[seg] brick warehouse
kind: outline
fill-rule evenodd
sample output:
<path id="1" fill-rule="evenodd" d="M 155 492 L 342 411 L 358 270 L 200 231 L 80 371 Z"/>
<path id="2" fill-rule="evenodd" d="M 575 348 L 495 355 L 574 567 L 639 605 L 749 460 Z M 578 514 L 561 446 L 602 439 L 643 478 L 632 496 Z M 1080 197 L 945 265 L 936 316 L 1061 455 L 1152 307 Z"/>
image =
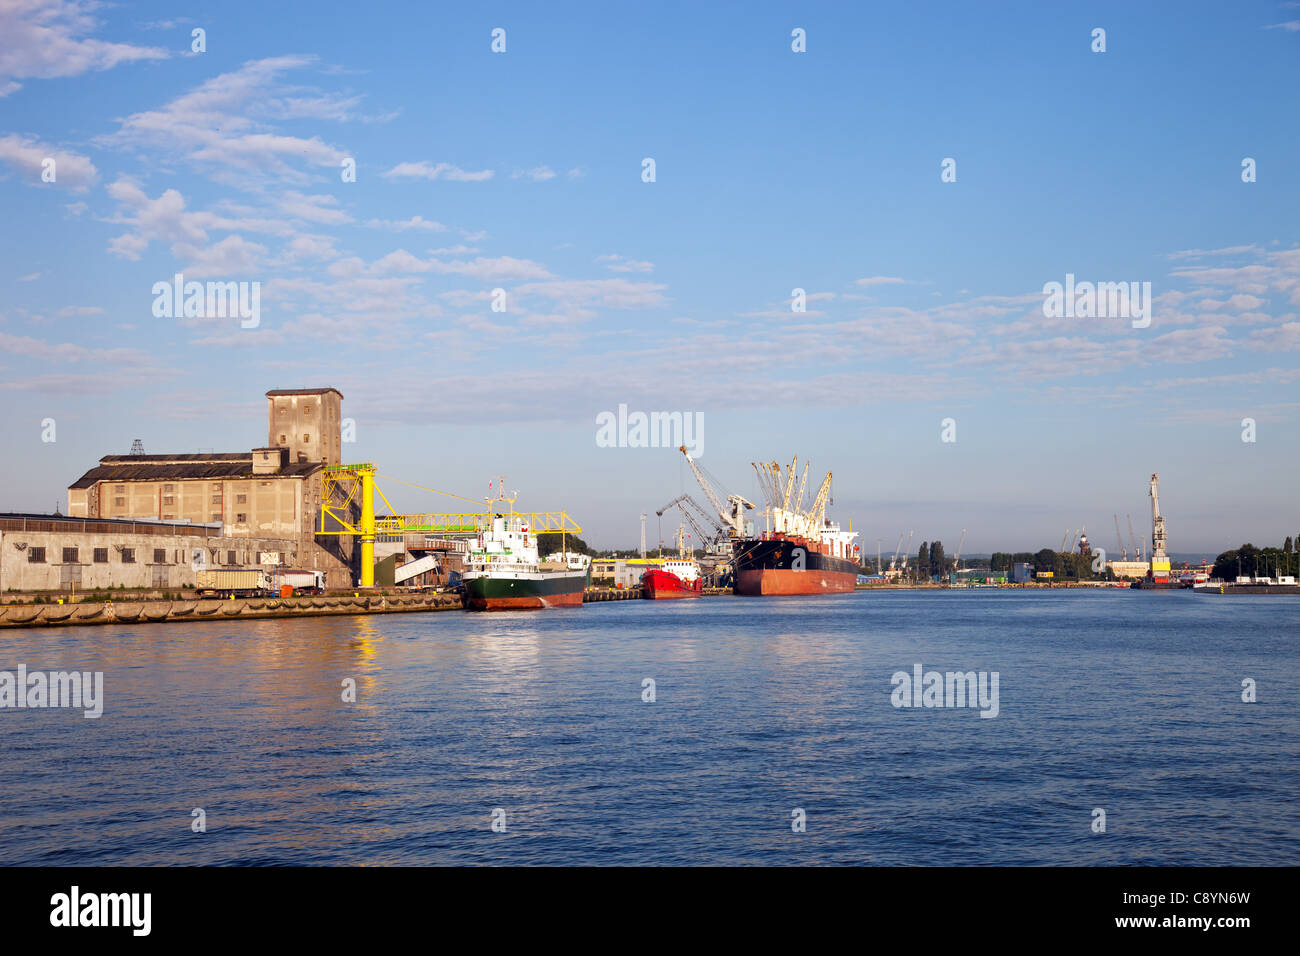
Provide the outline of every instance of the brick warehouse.
<path id="1" fill-rule="evenodd" d="M 353 543 L 348 537 L 316 536 L 321 491 L 320 472 L 327 465 L 340 463 L 342 394 L 334 388 L 269 390 L 267 444 L 246 452 L 162 455 L 107 455 L 68 488 L 68 516 L 0 514 L 0 591 L 114 587 L 181 588 L 194 586 L 195 550 L 203 549 L 208 567 L 252 567 L 273 565 L 326 571 L 330 587 L 348 587 L 354 582 Z"/>

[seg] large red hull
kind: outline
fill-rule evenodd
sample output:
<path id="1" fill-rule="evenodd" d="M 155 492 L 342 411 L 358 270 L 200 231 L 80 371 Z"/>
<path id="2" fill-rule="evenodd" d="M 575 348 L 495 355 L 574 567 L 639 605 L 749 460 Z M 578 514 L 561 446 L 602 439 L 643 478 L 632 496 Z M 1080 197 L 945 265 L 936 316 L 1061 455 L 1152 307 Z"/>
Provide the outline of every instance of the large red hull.
<path id="1" fill-rule="evenodd" d="M 740 570 L 735 577 L 733 590 L 735 594 L 747 596 L 772 596 L 821 594 L 851 592 L 855 590 L 857 574 L 853 573 L 834 572 L 827 570 L 766 569 Z"/>
<path id="2" fill-rule="evenodd" d="M 655 569 L 646 571 L 642 577 L 643 598 L 654 600 L 700 597 L 702 592 L 701 579 L 697 578 L 689 583 L 669 572 Z"/>

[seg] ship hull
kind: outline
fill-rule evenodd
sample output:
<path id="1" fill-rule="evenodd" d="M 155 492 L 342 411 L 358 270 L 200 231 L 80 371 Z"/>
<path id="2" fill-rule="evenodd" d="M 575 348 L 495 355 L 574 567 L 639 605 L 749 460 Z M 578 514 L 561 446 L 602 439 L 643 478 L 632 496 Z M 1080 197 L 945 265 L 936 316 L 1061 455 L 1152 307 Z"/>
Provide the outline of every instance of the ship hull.
<path id="1" fill-rule="evenodd" d="M 582 605 L 586 573 L 561 573 L 549 574 L 540 572 L 530 574 L 506 575 L 478 575 L 464 580 L 467 607 L 472 610 L 494 611 L 499 610 L 523 610 Z"/>
<path id="2" fill-rule="evenodd" d="M 735 552 L 733 593 L 745 596 L 773 596 L 848 593 L 855 591 L 859 567 L 855 561 L 824 554 L 802 539 L 778 537 L 773 539 L 744 541 L 737 545 Z"/>
<path id="3" fill-rule="evenodd" d="M 647 599 L 655 600 L 689 598 L 699 598 L 702 593 L 701 579 L 697 578 L 693 581 L 687 583 L 674 574 L 660 570 L 649 570 L 642 575 L 642 596 Z"/>

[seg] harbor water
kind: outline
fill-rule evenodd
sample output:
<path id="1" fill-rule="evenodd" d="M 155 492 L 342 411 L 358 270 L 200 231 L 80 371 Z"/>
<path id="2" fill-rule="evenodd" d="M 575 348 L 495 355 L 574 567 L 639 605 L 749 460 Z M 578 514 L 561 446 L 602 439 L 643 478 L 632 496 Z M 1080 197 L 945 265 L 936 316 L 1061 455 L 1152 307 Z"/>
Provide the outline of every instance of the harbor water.
<path id="1" fill-rule="evenodd" d="M 0 708 L 0 862 L 7 864 L 506 864 L 1300 864 L 1300 599 L 1193 595 L 1187 592 L 954 590 L 770 599 L 725 597 L 494 614 L 445 613 L 7 631 L 0 670 L 103 672 L 103 716 L 88 720 L 79 709 Z M 899 707 L 892 676 L 922 670 L 997 673 L 997 716 L 984 718 L 979 707 Z M 1256 701 L 1243 702 L 1243 681 L 1254 681 Z"/>

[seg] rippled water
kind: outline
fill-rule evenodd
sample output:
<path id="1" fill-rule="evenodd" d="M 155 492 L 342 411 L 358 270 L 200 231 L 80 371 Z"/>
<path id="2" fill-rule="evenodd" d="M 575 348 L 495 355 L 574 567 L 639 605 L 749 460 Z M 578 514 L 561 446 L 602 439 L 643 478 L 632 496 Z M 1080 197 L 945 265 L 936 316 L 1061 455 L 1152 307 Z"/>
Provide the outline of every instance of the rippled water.
<path id="1" fill-rule="evenodd" d="M 836 597 L 605 603 L 577 609 L 501 614 L 433 613 L 283 621 L 4 631 L 0 669 L 104 671 L 105 716 L 89 721 L 74 710 L 0 710 L 0 862 L 59 864 L 704 864 L 750 863 L 933 864 L 1300 864 L 1300 716 L 1300 599 L 1198 596 L 1182 592 L 956 592 L 859 594 Z M 928 669 L 999 671 L 1000 715 L 982 720 L 976 710 L 895 709 L 890 675 L 920 662 Z M 1241 680 L 1257 680 L 1258 703 L 1241 702 Z M 206 810 L 207 833 L 191 833 L 191 810 Z M 1105 835 L 1089 830 L 1097 806 L 1108 813 Z M 341 701 L 341 682 L 356 679 L 357 703 Z M 807 832 L 791 832 L 793 808 L 807 812 Z M 506 833 L 491 831 L 493 808 L 505 809 Z M 656 681 L 656 701 L 642 702 L 643 678 Z"/>

